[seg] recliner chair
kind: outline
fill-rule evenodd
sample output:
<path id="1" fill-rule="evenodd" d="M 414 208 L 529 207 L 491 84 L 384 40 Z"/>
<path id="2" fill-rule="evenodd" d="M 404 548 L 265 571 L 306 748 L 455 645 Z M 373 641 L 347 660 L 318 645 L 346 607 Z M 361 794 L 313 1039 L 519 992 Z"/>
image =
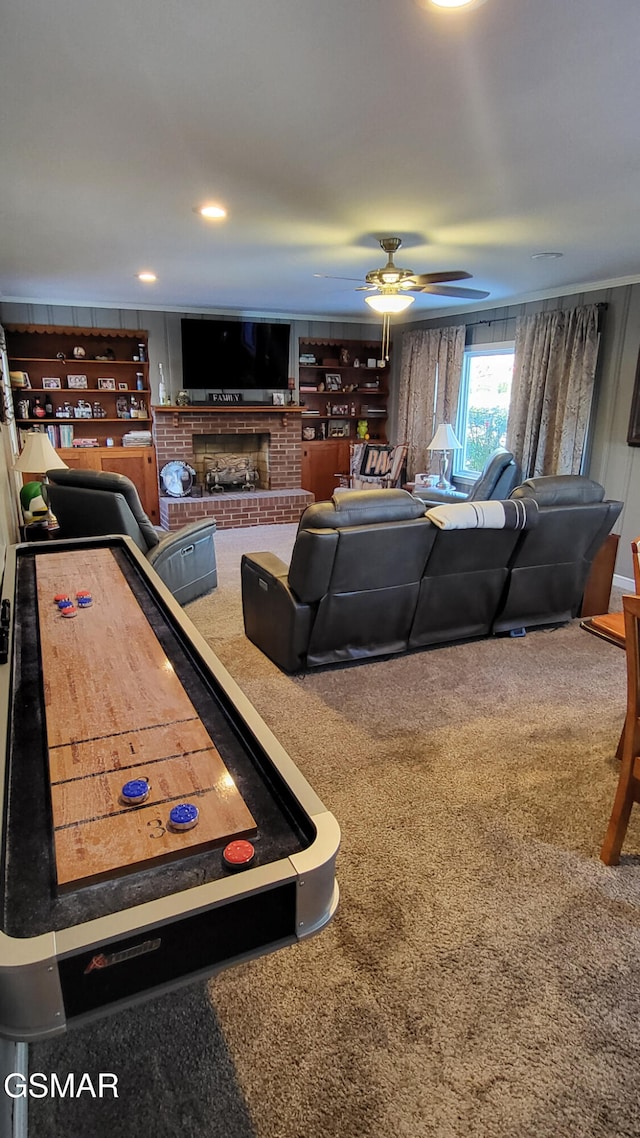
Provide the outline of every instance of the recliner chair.
<path id="1" fill-rule="evenodd" d="M 413 494 L 431 505 L 471 501 L 506 500 L 520 481 L 521 471 L 511 452 L 503 448 L 497 448 L 488 458 L 480 475 L 469 492 L 440 489 L 436 487 L 414 487 Z"/>
<path id="2" fill-rule="evenodd" d="M 48 482 L 43 488 L 51 508 L 59 523 L 61 538 L 76 538 L 128 534 L 181 605 L 193 600 L 218 586 L 214 539 L 216 525 L 213 519 L 205 519 L 191 523 L 176 532 L 167 533 L 154 527 L 144 511 L 134 483 L 124 475 L 100 471 L 64 468 L 47 471 Z"/>

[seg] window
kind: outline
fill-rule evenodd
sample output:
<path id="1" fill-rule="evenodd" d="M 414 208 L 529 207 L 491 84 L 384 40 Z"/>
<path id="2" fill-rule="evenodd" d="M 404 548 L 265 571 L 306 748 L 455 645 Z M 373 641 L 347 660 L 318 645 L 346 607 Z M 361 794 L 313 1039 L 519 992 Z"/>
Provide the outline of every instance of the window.
<path id="1" fill-rule="evenodd" d="M 463 449 L 454 452 L 455 473 L 463 476 L 479 474 L 490 454 L 499 446 L 505 446 L 507 419 L 510 400 L 514 358 L 514 347 L 512 343 L 501 343 L 465 350 L 456 426 L 456 433 Z"/>

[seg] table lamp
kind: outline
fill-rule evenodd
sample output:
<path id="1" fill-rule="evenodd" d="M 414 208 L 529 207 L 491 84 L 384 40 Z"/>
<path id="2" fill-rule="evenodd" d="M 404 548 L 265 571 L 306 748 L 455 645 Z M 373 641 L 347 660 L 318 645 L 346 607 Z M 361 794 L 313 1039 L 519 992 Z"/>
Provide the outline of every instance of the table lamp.
<path id="1" fill-rule="evenodd" d="M 433 438 L 427 447 L 428 450 L 440 452 L 440 477 L 436 487 L 443 489 L 451 489 L 451 483 L 447 480 L 446 476 L 449 454 L 449 452 L 455 449 L 462 449 L 462 445 L 457 438 L 450 424 L 447 423 L 439 425 Z"/>
<path id="2" fill-rule="evenodd" d="M 45 432 L 35 430 L 27 433 L 22 451 L 14 464 L 14 469 L 22 473 L 31 473 L 37 476 L 42 482 L 46 484 L 46 471 L 50 469 L 67 468 L 67 464 L 58 455 Z M 43 519 L 43 523 L 46 528 L 52 528 L 55 524 L 49 507 Z"/>

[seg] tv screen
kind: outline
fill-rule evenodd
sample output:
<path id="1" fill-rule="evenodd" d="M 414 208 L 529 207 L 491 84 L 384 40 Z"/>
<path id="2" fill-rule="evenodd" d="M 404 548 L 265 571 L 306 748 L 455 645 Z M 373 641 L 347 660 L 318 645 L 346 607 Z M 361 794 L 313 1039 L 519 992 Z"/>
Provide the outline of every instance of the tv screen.
<path id="1" fill-rule="evenodd" d="M 290 325 L 285 323 L 268 323 L 253 321 L 201 320 L 184 318 L 181 322 L 182 335 L 183 386 L 187 389 L 236 390 L 286 389 L 288 384 Z"/>

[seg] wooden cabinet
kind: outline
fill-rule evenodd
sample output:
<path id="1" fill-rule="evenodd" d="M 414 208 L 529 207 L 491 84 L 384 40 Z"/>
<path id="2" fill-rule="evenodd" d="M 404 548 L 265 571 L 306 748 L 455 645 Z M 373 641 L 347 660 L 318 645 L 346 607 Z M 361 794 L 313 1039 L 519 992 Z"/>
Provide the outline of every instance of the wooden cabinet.
<path id="1" fill-rule="evenodd" d="M 329 498 L 338 484 L 338 475 L 349 475 L 349 443 L 367 439 L 387 443 L 388 362 L 380 359 L 380 341 L 301 339 L 299 343 L 299 389 L 302 408 L 302 487 L 314 493 L 317 501 Z"/>
<path id="2" fill-rule="evenodd" d="M 350 443 L 348 439 L 332 439 L 323 441 L 302 442 L 301 474 L 301 486 L 314 494 L 316 501 L 329 500 L 341 480 L 339 476 L 348 473 L 349 463 Z"/>
<path id="3" fill-rule="evenodd" d="M 150 394 L 148 371 L 148 337 L 145 331 L 46 325 L 9 325 L 5 328 L 15 417 L 18 428 L 25 430 L 38 426 L 45 429 L 61 458 L 69 467 L 108 470 L 126 474 L 135 483 L 146 511 L 154 524 L 159 521 L 157 475 L 155 451 L 152 445 L 123 446 L 123 436 L 132 432 L 145 432 L 151 440 Z M 114 445 L 106 447 L 108 437 Z"/>

